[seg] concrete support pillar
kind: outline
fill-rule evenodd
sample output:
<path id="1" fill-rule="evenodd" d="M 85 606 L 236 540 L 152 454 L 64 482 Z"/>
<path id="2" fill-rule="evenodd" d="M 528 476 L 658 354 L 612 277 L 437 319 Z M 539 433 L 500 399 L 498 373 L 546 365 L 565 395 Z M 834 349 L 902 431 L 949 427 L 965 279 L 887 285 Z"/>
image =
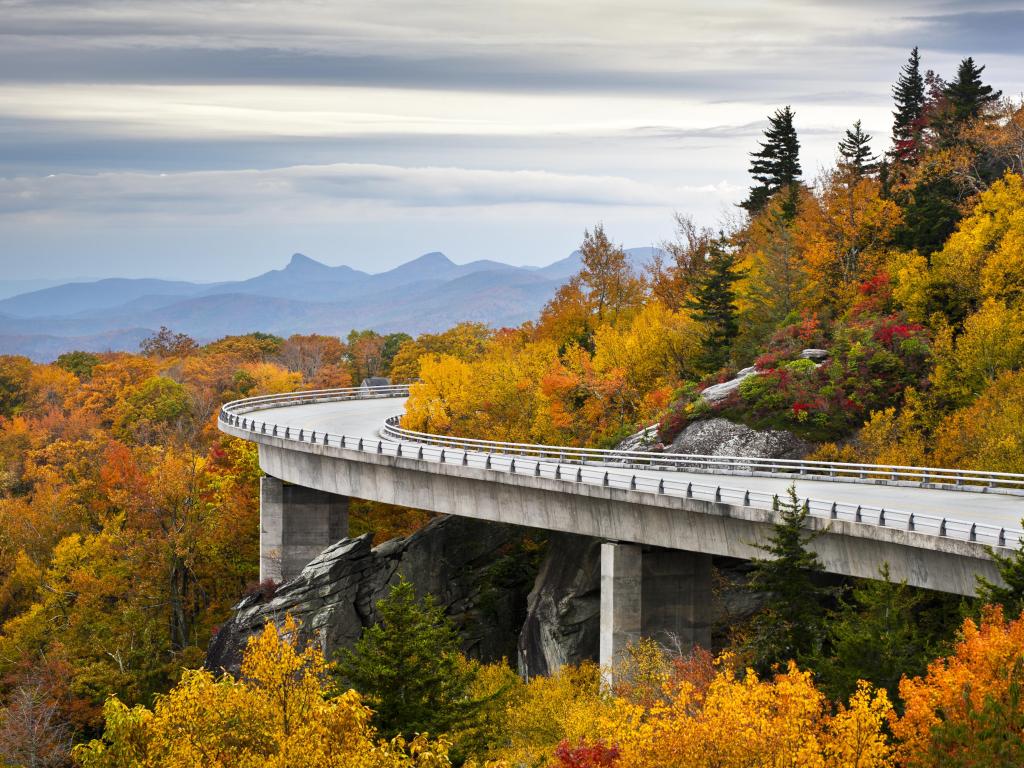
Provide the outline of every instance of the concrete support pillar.
<path id="1" fill-rule="evenodd" d="M 706 648 L 711 646 L 712 605 L 712 556 L 708 554 L 666 549 L 646 549 L 642 559 L 642 634 L 664 646 L 686 654 L 696 645 Z"/>
<path id="2" fill-rule="evenodd" d="M 709 649 L 711 640 L 712 555 L 684 551 L 642 547 L 635 544 L 604 542 L 601 547 L 601 601 L 599 662 L 606 672 L 619 662 L 626 647 L 645 636 L 672 650 L 687 654 L 696 644 Z"/>
<path id="3" fill-rule="evenodd" d="M 619 661 L 625 648 L 640 638 L 642 627 L 642 550 L 640 545 L 614 542 L 603 542 L 601 548 L 600 627 L 599 660 L 601 666 L 607 669 Z"/>
<path id="4" fill-rule="evenodd" d="M 348 498 L 301 486 L 286 484 L 274 477 L 266 476 L 260 479 L 260 580 L 271 579 L 277 582 L 286 581 L 294 577 L 324 549 L 348 535 Z"/>

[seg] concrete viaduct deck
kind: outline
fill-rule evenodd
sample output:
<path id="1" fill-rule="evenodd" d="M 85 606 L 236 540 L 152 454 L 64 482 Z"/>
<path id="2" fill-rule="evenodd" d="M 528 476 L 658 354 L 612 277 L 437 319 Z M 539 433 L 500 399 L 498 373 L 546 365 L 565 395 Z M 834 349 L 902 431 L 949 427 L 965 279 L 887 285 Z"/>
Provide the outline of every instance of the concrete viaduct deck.
<path id="1" fill-rule="evenodd" d="M 671 457 L 491 443 L 423 435 L 400 430 L 394 417 L 404 409 L 405 389 L 339 390 L 244 400 L 226 405 L 219 416 L 221 431 L 258 443 L 261 469 L 261 578 L 290 579 L 324 548 L 347 535 L 347 498 L 359 498 L 438 512 L 595 537 L 602 539 L 602 603 L 601 662 L 610 664 L 628 641 L 665 632 L 707 646 L 710 634 L 711 555 L 753 559 L 773 529 L 772 499 L 793 484 L 812 512 L 807 526 L 823 533 L 812 543 L 828 572 L 872 579 L 887 562 L 892 578 L 920 587 L 964 595 L 974 595 L 978 576 L 999 581 L 988 548 L 1010 552 L 1024 536 L 1018 529 L 1024 512 L 1024 476 L 929 469 L 691 457 Z"/>

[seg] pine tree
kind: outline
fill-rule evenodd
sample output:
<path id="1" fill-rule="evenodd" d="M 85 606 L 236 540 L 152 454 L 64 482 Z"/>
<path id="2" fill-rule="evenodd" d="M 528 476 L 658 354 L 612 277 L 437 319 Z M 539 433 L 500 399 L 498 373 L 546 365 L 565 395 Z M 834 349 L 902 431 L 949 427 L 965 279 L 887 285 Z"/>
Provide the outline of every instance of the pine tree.
<path id="1" fill-rule="evenodd" d="M 856 689 L 859 680 L 865 680 L 888 691 L 894 701 L 898 701 L 898 686 L 902 677 L 923 674 L 937 646 L 947 638 L 948 628 L 956 625 L 959 603 L 953 596 L 930 593 L 910 587 L 904 582 L 892 582 L 887 562 L 879 571 L 880 579 L 859 579 L 852 591 L 852 600 L 844 600 L 839 609 L 830 615 L 828 630 L 830 654 L 816 667 L 822 686 L 832 699 L 845 701 Z"/>
<path id="2" fill-rule="evenodd" d="M 708 332 L 704 342 L 705 357 L 704 367 L 709 370 L 715 370 L 722 366 L 728 358 L 731 346 L 739 331 L 736 293 L 732 285 L 741 277 L 735 270 L 736 256 L 726 248 L 722 240 L 718 239 L 709 245 L 709 251 L 705 266 L 697 282 L 692 299 L 687 302 L 687 307 L 694 311 L 694 317 L 707 326 Z"/>
<path id="3" fill-rule="evenodd" d="M 777 518 L 768 544 L 758 546 L 771 558 L 754 560 L 749 588 L 768 594 L 768 603 L 752 622 L 752 634 L 749 643 L 758 670 L 765 674 L 775 665 L 793 659 L 802 665 L 820 654 L 824 636 L 825 600 L 832 592 L 816 583 L 815 575 L 825 570 L 816 553 L 807 547 L 822 532 L 810 532 L 804 527 L 810 510 L 798 499 L 794 485 L 790 485 L 785 502 L 776 497 L 772 506 Z"/>
<path id="4" fill-rule="evenodd" d="M 914 46 L 908 61 L 903 67 L 893 90 L 895 105 L 892 139 L 893 146 L 892 155 L 895 160 L 912 163 L 920 154 L 926 102 L 924 79 L 920 69 L 920 57 L 918 47 Z"/>
<path id="5" fill-rule="evenodd" d="M 782 190 L 787 190 L 786 215 L 791 219 L 796 214 L 797 188 L 802 171 L 799 160 L 799 141 L 793 122 L 795 114 L 787 105 L 769 117 L 769 126 L 764 132 L 766 141 L 760 142 L 761 149 L 751 154 L 750 174 L 758 185 L 752 186 L 747 200 L 740 205 L 753 216 L 762 211 L 771 197 Z"/>
<path id="6" fill-rule="evenodd" d="M 453 626 L 429 595 L 421 604 L 417 601 L 412 584 L 402 578 L 377 605 L 379 622 L 365 630 L 353 648 L 341 651 L 338 672 L 341 683 L 362 693 L 374 711 L 374 724 L 387 739 L 400 734 L 409 740 L 417 733 L 440 734 L 465 724 L 474 718 L 483 702 L 470 699 L 469 692 L 477 674 L 477 666 L 463 659 L 459 651 L 459 637 Z"/>
<path id="7" fill-rule="evenodd" d="M 985 68 L 976 66 L 972 57 L 966 57 L 959 65 L 956 78 L 947 84 L 944 90 L 944 95 L 948 103 L 951 119 L 955 124 L 960 125 L 981 115 L 987 106 L 997 102 L 1001 97 L 1003 91 L 994 91 L 992 86 L 982 83 L 981 75 Z"/>
<path id="8" fill-rule="evenodd" d="M 838 148 L 842 158 L 841 165 L 853 171 L 857 177 L 861 177 L 874 174 L 879 168 L 878 157 L 872 154 L 870 143 L 872 137 L 862 130 L 861 120 L 857 120 L 853 125 L 852 129 L 847 129 L 844 137 L 840 142 Z"/>

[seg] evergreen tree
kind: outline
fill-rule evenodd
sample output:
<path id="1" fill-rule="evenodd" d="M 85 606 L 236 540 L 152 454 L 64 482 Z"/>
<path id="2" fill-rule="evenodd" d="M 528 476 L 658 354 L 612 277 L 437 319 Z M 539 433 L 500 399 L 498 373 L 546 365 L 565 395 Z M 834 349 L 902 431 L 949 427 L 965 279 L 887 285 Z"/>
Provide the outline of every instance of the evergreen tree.
<path id="1" fill-rule="evenodd" d="M 905 582 L 895 583 L 891 580 L 887 562 L 879 571 L 880 579 L 859 579 L 852 591 L 852 600 L 846 601 L 830 617 L 828 632 L 830 654 L 816 667 L 823 688 L 833 700 L 845 701 L 856 689 L 858 680 L 865 680 L 888 691 L 893 701 L 898 701 L 898 685 L 903 676 L 922 675 L 939 644 L 947 639 L 949 628 L 957 625 L 959 602 L 954 596 L 933 594 L 906 586 Z"/>
<path id="2" fill-rule="evenodd" d="M 947 101 L 951 119 L 956 126 L 981 116 L 986 107 L 996 102 L 1001 98 L 1002 92 L 993 90 L 993 86 L 982 83 L 981 75 L 985 68 L 976 66 L 972 57 L 966 57 L 959 65 L 956 78 L 945 86 L 944 95 Z"/>
<path id="3" fill-rule="evenodd" d="M 457 632 L 430 595 L 421 604 L 417 601 L 412 584 L 402 578 L 377 605 L 379 622 L 365 630 L 353 648 L 342 651 L 337 673 L 342 684 L 352 687 L 364 695 L 374 711 L 374 723 L 388 739 L 400 734 L 409 739 L 417 733 L 442 734 L 473 720 L 483 702 L 471 699 L 469 693 L 477 674 L 477 666 L 461 657 Z"/>
<path id="4" fill-rule="evenodd" d="M 861 120 L 857 120 L 853 125 L 852 129 L 847 129 L 844 137 L 840 142 L 838 147 L 841 158 L 841 165 L 848 169 L 852 170 L 857 177 L 861 177 L 874 174 L 879 168 L 878 157 L 872 154 L 870 143 L 872 137 L 862 130 Z"/>
<path id="5" fill-rule="evenodd" d="M 739 331 L 736 295 L 733 285 L 741 277 L 735 270 L 736 256 L 725 247 L 723 241 L 719 239 L 710 244 L 705 267 L 696 284 L 693 298 L 687 302 L 687 307 L 693 310 L 695 318 L 707 326 L 708 332 L 704 342 L 704 367 L 709 370 L 715 370 L 722 366 L 728 358 L 731 346 Z"/>
<path id="6" fill-rule="evenodd" d="M 768 673 L 773 666 L 793 659 L 803 666 L 811 659 L 820 655 L 824 637 L 825 601 L 832 591 L 818 584 L 814 576 L 824 570 L 817 554 L 807 547 L 821 532 L 808 532 L 805 526 L 809 513 L 808 505 L 800 503 L 794 485 L 790 485 L 785 502 L 776 496 L 772 507 L 777 517 L 768 545 L 759 545 L 771 558 L 754 560 L 749 588 L 768 594 L 768 603 L 752 622 L 752 634 L 748 641 L 757 669 L 762 673 Z"/>
<path id="7" fill-rule="evenodd" d="M 1007 618 L 1015 619 L 1024 611 L 1024 539 L 1019 544 L 1018 549 L 1008 556 L 990 549 L 990 555 L 994 561 L 998 572 L 1005 586 L 996 584 L 983 577 L 978 577 L 977 597 L 984 603 L 1001 605 Z"/>
<path id="8" fill-rule="evenodd" d="M 893 94 L 895 105 L 892 139 L 893 146 L 892 155 L 896 161 L 911 162 L 917 159 L 920 153 L 926 101 L 924 79 L 921 72 L 919 49 L 915 46 L 912 51 L 908 61 L 903 67 L 896 83 L 893 87 Z"/>
<path id="9" fill-rule="evenodd" d="M 751 154 L 750 174 L 758 185 L 752 186 L 747 200 L 740 205 L 753 216 L 762 211 L 771 197 L 783 189 L 787 191 L 786 211 L 787 218 L 792 219 L 796 214 L 797 188 L 802 171 L 799 160 L 799 141 L 793 122 L 795 114 L 787 105 L 769 117 L 769 125 L 764 134 L 766 140 L 760 143 L 761 149 Z"/>

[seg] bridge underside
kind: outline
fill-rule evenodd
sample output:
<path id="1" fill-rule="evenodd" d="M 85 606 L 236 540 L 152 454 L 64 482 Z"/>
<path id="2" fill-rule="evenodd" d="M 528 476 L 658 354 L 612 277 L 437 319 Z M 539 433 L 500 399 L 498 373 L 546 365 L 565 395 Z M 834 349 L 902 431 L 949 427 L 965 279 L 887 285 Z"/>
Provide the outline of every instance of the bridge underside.
<path id="1" fill-rule="evenodd" d="M 710 645 L 711 555 L 748 559 L 764 554 L 756 545 L 765 542 L 773 529 L 771 512 L 701 499 L 660 496 L 616 488 L 584 485 L 566 494 L 563 481 L 483 470 L 459 465 L 436 464 L 317 445 L 276 445 L 272 439 L 259 443 L 260 465 L 268 475 L 263 489 L 261 515 L 261 577 L 292 578 L 313 556 L 347 534 L 347 498 L 359 498 L 431 511 L 594 537 L 606 542 L 602 547 L 601 662 L 612 663 L 627 643 L 642 635 L 681 645 Z M 982 544 L 927 536 L 917 532 L 811 518 L 809 525 L 827 529 L 812 544 L 829 573 L 874 578 L 886 562 L 892 578 L 918 587 L 973 596 L 978 574 L 997 581 L 996 571 Z"/>

